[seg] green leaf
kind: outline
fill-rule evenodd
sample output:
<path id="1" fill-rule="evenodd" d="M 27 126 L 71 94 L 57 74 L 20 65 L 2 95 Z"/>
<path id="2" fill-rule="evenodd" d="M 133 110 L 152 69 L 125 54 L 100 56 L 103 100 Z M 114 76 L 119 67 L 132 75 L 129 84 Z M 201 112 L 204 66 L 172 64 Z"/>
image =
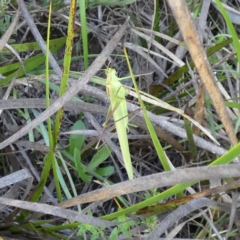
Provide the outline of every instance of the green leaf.
<path id="1" fill-rule="evenodd" d="M 216 0 L 215 2 L 217 5 L 226 22 L 228 29 L 228 30 L 232 37 L 233 41 L 234 49 L 236 50 L 238 62 L 240 62 L 240 46 L 238 36 L 235 28 L 231 20 L 227 11 L 223 6 L 221 2 L 222 1 Z"/>
<path id="2" fill-rule="evenodd" d="M 5 76 L 6 76 L 6 78 L 1 80 L 0 82 L 0 86 L 4 85 L 8 83 L 15 77 L 16 73 L 16 72 L 21 65 L 18 61 L 17 63 L 12 64 L 2 67 L 0 67 L 0 73 Z M 42 54 L 38 54 L 35 56 L 31 57 L 24 61 L 23 62 L 25 69 L 27 73 L 36 68 L 43 63 L 46 59 L 45 55 L 41 53 Z M 61 41 L 58 46 L 53 48 L 51 51 L 52 53 L 56 53 L 62 46 L 64 43 L 65 42 Z M 25 74 L 24 70 L 22 69 L 20 69 L 17 76 L 18 78 L 24 76 Z"/>
<path id="3" fill-rule="evenodd" d="M 105 146 L 99 150 L 98 151 L 93 157 L 89 165 L 87 166 L 86 171 L 93 171 L 95 169 L 110 156 L 111 150 L 111 148 L 109 146 Z"/>
<path id="4" fill-rule="evenodd" d="M 101 168 L 100 168 L 96 170 L 96 173 L 103 177 L 108 177 L 112 175 L 114 173 L 115 169 L 113 166 L 109 166 Z"/>
<path id="5" fill-rule="evenodd" d="M 21 53 L 19 52 L 34 51 L 41 50 L 38 42 L 26 42 L 28 43 L 14 44 L 10 45 L 16 52 Z M 51 40 L 50 41 L 50 49 L 54 47 L 58 47 L 60 45 L 64 44 L 66 41 L 66 37 L 61 37 L 63 38 L 59 38 Z M 4 47 L 1 52 L 1 54 L 11 53 L 11 51 L 6 47 Z"/>
<path id="6" fill-rule="evenodd" d="M 118 230 L 116 226 L 112 231 L 110 237 L 109 235 L 109 240 L 114 240 L 118 239 Z"/>
<path id="7" fill-rule="evenodd" d="M 70 134 L 69 145 L 68 150 L 71 155 L 73 156 L 74 154 L 74 149 L 76 148 L 80 151 L 83 145 L 85 138 L 85 136 L 83 135 L 76 134 L 72 134 L 71 136 Z M 76 130 L 80 130 L 85 129 L 85 127 L 84 123 L 80 120 L 78 120 L 73 126 L 71 129 L 72 131 Z"/>
<path id="8" fill-rule="evenodd" d="M 76 169 L 77 169 L 78 175 L 84 182 L 88 183 L 92 182 L 91 181 L 87 175 L 85 174 L 85 170 L 83 169 L 83 165 L 81 163 L 81 159 L 80 150 L 76 148 L 74 150 L 74 161 Z"/>

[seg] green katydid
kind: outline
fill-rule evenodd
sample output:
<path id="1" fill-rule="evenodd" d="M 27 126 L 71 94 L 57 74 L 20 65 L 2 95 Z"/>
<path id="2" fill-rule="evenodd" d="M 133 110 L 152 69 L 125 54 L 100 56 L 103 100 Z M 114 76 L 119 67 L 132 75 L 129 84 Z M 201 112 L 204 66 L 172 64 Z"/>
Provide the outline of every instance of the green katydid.
<path id="1" fill-rule="evenodd" d="M 125 97 L 126 93 L 125 89 L 120 82 L 120 80 L 116 75 L 116 70 L 111 68 L 107 68 L 106 73 L 107 77 L 106 84 L 106 90 L 108 97 L 109 95 L 110 103 L 109 111 L 108 115 L 112 112 L 113 112 L 113 116 L 119 140 L 120 146 L 122 153 L 124 162 L 129 179 L 133 179 L 133 172 L 130 154 L 128 140 L 127 135 L 129 118 L 128 120 L 128 113 L 126 101 Z M 106 125 L 106 121 L 103 125 L 104 126 Z"/>
<path id="2" fill-rule="evenodd" d="M 131 88 L 126 89 L 120 82 L 120 79 L 116 75 L 116 70 L 111 68 L 107 68 L 106 73 L 107 77 L 106 84 L 106 90 L 110 100 L 110 106 L 108 114 L 108 117 L 112 111 L 113 112 L 113 116 L 115 123 L 116 128 L 123 157 L 124 162 L 129 178 L 129 179 L 133 179 L 133 172 L 131 160 L 127 135 L 128 125 L 128 121 L 129 123 L 128 117 L 127 104 L 125 98 L 126 93 L 127 93 L 137 98 L 135 91 L 130 90 Z M 148 94 L 141 91 L 143 100 L 144 100 L 155 105 L 159 105 L 160 106 L 174 111 L 180 114 L 191 121 L 191 122 L 197 126 L 205 133 L 209 136 L 210 135 L 211 139 L 217 142 L 200 124 L 195 121 L 186 115 L 180 110 Z M 106 127 L 106 122 L 102 125 Z"/>

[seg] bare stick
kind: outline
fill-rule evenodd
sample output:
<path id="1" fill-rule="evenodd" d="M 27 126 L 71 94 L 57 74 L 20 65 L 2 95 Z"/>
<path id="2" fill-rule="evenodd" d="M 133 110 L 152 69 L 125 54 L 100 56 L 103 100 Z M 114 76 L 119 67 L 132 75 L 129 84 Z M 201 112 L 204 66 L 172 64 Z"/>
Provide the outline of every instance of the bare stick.
<path id="1" fill-rule="evenodd" d="M 116 197 L 117 196 L 151 189 L 156 188 L 164 187 L 186 182 L 194 182 L 202 180 L 213 179 L 223 179 L 233 177 L 240 177 L 240 164 L 230 164 L 232 165 L 217 166 L 211 167 L 207 166 L 203 167 L 198 167 L 182 169 L 178 169 L 174 171 L 170 171 L 137 178 L 130 181 L 126 181 L 96 190 L 86 193 L 63 202 L 58 205 L 64 207 L 70 207 L 79 204 Z"/>

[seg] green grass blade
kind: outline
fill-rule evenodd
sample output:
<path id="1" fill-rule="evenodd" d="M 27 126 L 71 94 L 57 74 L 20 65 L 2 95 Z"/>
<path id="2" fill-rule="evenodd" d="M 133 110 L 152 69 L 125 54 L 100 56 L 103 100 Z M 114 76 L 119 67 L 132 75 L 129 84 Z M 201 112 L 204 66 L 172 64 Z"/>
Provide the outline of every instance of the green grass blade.
<path id="1" fill-rule="evenodd" d="M 1 74 L 6 76 L 6 78 L 1 80 L 0 82 L 0 86 L 7 84 L 12 81 L 13 78 L 15 77 L 16 73 L 21 65 L 19 62 L 17 63 L 16 63 L 3 67 L 0 68 L 0 72 Z M 42 53 L 28 59 L 24 61 L 23 62 L 24 66 L 27 73 L 41 65 L 41 64 L 45 62 L 46 58 L 43 53 L 42 55 Z M 51 52 L 54 53 L 55 53 L 63 46 L 64 42 L 63 42 L 57 46 L 58 47 L 52 49 Z M 23 69 L 20 69 L 18 73 L 17 78 L 22 77 L 26 74 L 25 73 Z"/>
<path id="2" fill-rule="evenodd" d="M 142 202 L 130 207 L 108 215 L 102 217 L 102 219 L 108 220 L 112 220 L 115 219 L 120 216 L 125 214 L 129 214 L 136 211 L 141 208 L 146 207 L 168 198 L 180 192 L 196 183 L 197 182 L 187 182 L 189 183 L 184 183 L 178 184 L 159 194 L 153 197 Z M 239 143 L 226 153 L 222 156 L 209 165 L 209 166 L 213 166 L 220 165 L 228 164 L 234 159 L 240 155 L 240 143 Z"/>
<path id="3" fill-rule="evenodd" d="M 235 51 L 236 50 L 238 62 L 240 63 L 240 45 L 239 41 L 238 36 L 231 20 L 227 12 L 220 1 L 218 0 L 215 1 L 215 2 L 217 5 L 225 20 L 230 34 L 231 34 L 234 46 Z"/>
<path id="4" fill-rule="evenodd" d="M 139 103 L 140 103 L 140 106 L 142 109 L 145 121 L 152 139 L 155 149 L 158 155 L 159 159 L 162 164 L 164 168 L 164 170 L 168 171 L 171 170 L 168 160 L 165 155 L 165 153 L 159 141 L 155 131 L 151 122 L 148 116 L 143 102 L 141 96 L 136 82 L 134 76 L 130 63 L 128 57 L 126 49 L 124 47 L 124 51 L 127 62 L 129 68 L 130 74 L 132 78 L 135 90 L 137 94 Z"/>
<path id="5" fill-rule="evenodd" d="M 10 45 L 15 51 L 19 53 L 22 52 L 31 51 L 35 51 L 42 50 L 37 42 L 26 42 L 28 43 L 14 44 Z M 49 45 L 50 49 L 52 48 L 56 48 L 60 44 L 63 42 L 64 44 L 66 40 L 66 37 L 64 37 L 55 39 L 49 41 Z M 4 47 L 1 51 L 0 55 L 6 54 L 12 52 L 6 47 Z"/>
<path id="6" fill-rule="evenodd" d="M 154 3 L 154 24 L 153 22 L 154 26 L 153 27 L 154 31 L 159 33 L 160 31 L 160 13 L 159 8 L 160 10 L 160 4 L 158 0 L 155 0 Z M 160 43 L 160 37 L 156 35 L 155 38 L 156 41 Z"/>
<path id="7" fill-rule="evenodd" d="M 50 83 L 49 74 L 49 41 L 50 37 L 51 23 L 51 18 L 52 6 L 52 2 L 50 2 L 49 12 L 48 21 L 47 37 L 47 41 L 46 58 L 46 83 L 45 87 L 46 95 L 46 107 L 47 109 L 50 105 L 50 92 L 49 81 Z M 49 143 L 50 149 L 52 150 L 54 149 L 53 142 L 52 130 L 51 123 L 51 119 L 50 116 L 47 120 L 48 131 Z"/>
<path id="8" fill-rule="evenodd" d="M 32 200 L 33 201 L 38 201 L 40 197 L 44 187 L 48 178 L 51 167 L 54 160 L 54 152 L 51 148 L 52 144 L 53 145 L 51 133 L 51 121 L 49 118 L 47 122 L 48 124 L 48 135 L 49 139 L 50 151 L 47 155 L 45 160 L 43 170 L 41 174 L 40 181 L 40 185 L 35 194 L 33 195 Z M 47 38 L 47 42 L 46 61 L 46 75 L 48 78 L 49 62 L 49 42 L 50 30 L 51 8 L 51 4 L 50 2 L 49 13 L 49 20 Z M 49 104 L 49 86 L 48 88 L 49 79 L 47 79 L 46 83 L 46 102 L 48 108 Z"/>
<path id="9" fill-rule="evenodd" d="M 85 1 L 79 1 L 79 6 L 80 12 L 79 10 L 81 25 L 81 31 L 83 47 L 84 63 L 85 71 L 88 67 L 88 49 L 88 36 L 87 25 L 86 12 L 86 8 Z"/>
<path id="10" fill-rule="evenodd" d="M 197 155 L 197 148 L 194 142 L 193 134 L 191 125 L 189 120 L 184 118 L 184 124 L 188 140 L 190 147 L 191 153 L 191 157 L 192 159 L 196 159 Z"/>
<path id="11" fill-rule="evenodd" d="M 68 26 L 68 31 L 65 50 L 63 68 L 63 75 L 61 81 L 59 96 L 61 96 L 66 92 L 68 84 L 69 73 L 71 61 L 74 32 L 74 25 L 76 10 L 76 0 L 72 0 L 70 7 L 70 12 Z M 61 122 L 63 113 L 63 108 L 57 112 L 55 119 L 53 134 L 53 137 L 54 145 L 56 145 L 59 132 L 61 126 Z"/>

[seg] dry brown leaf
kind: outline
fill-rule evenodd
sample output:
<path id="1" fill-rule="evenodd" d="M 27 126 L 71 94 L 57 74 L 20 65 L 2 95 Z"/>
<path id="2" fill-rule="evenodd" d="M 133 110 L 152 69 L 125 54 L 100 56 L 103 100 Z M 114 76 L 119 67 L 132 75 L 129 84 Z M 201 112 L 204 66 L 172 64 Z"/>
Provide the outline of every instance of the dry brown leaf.
<path id="1" fill-rule="evenodd" d="M 205 99 L 204 95 L 205 93 L 205 89 L 203 84 L 201 84 L 199 88 L 198 94 L 197 95 L 195 108 L 194 115 L 194 120 L 195 120 L 200 124 L 201 124 L 203 119 L 204 113 L 204 109 Z M 193 126 L 192 130 L 195 135 L 199 136 L 200 132 L 200 129 L 194 126 Z"/>
<path id="2" fill-rule="evenodd" d="M 188 47 L 191 56 L 195 64 L 197 70 L 202 80 L 203 81 L 215 108 L 233 145 L 237 145 L 238 141 L 234 132 L 233 126 L 229 118 L 223 99 L 217 86 L 215 82 L 213 73 L 212 72 L 211 67 L 208 60 L 203 47 L 202 46 L 193 21 L 187 5 L 185 0 L 177 0 L 173 1 L 169 0 L 167 2 L 171 9 L 178 25 L 182 33 L 184 39 Z"/>

